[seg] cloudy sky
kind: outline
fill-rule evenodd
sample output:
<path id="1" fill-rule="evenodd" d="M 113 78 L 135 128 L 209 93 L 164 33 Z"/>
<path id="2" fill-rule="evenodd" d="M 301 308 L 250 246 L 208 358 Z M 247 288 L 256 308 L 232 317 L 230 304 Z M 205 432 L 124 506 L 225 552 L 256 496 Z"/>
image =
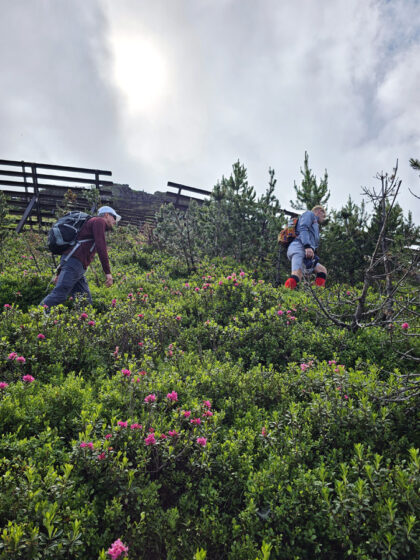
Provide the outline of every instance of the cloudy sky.
<path id="1" fill-rule="evenodd" d="M 362 187 L 379 185 L 374 177 L 378 171 L 391 171 L 397 159 L 403 186 L 400 202 L 405 209 L 413 209 L 416 222 L 420 221 L 420 202 L 410 195 L 408 188 L 420 195 L 420 178 L 409 166 L 410 157 L 420 158 L 420 0 L 0 0 L 0 158 L 109 169 L 114 180 L 150 192 L 166 189 L 167 180 L 209 189 L 224 175 L 229 175 L 233 163 L 238 159 L 247 167 L 249 182 L 262 194 L 267 188 L 269 166 L 276 170 L 278 199 L 288 209 L 295 179 L 299 183 L 305 150 L 309 153 L 309 165 L 319 178 L 328 170 L 331 195 L 329 207 L 339 208 L 350 196 L 360 203 Z"/>

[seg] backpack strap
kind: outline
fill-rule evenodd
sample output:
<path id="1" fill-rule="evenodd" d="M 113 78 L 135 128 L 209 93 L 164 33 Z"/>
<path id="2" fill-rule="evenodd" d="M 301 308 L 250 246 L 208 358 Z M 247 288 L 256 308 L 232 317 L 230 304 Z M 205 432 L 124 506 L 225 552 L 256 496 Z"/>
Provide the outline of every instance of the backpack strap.
<path id="1" fill-rule="evenodd" d="M 83 243 L 91 241 L 91 239 L 85 239 L 77 242 L 68 255 L 65 256 L 64 261 L 66 261 L 66 263 L 73 254 L 80 246 Z M 92 252 L 95 246 L 95 244 L 94 242 L 91 248 L 91 252 Z"/>

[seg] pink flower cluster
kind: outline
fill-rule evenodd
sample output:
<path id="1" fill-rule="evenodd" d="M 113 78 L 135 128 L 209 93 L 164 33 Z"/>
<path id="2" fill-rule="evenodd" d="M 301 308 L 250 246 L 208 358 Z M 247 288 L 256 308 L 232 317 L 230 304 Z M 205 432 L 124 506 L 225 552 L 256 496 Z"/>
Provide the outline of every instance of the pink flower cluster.
<path id="1" fill-rule="evenodd" d="M 23 381 L 25 381 L 27 383 L 31 383 L 35 381 L 35 378 L 31 375 L 27 374 L 22 377 Z"/>
<path id="2" fill-rule="evenodd" d="M 148 403 L 152 403 L 156 401 L 156 395 L 154 394 L 149 394 L 151 395 L 146 396 L 144 400 L 144 402 Z"/>
<path id="3" fill-rule="evenodd" d="M 87 442 L 83 441 L 80 443 L 80 447 L 83 448 L 88 448 L 92 450 L 94 446 L 93 443 L 94 442 Z"/>
<path id="4" fill-rule="evenodd" d="M 6 382 L 0 382 L 0 389 L 6 389 L 8 387 L 8 383 Z"/>
<path id="5" fill-rule="evenodd" d="M 88 318 L 88 314 L 86 313 L 82 313 L 79 317 L 80 320 L 84 320 Z"/>
<path id="6" fill-rule="evenodd" d="M 37 338 L 40 340 L 42 340 L 46 338 L 44 334 L 40 333 L 37 335 Z"/>
<path id="7" fill-rule="evenodd" d="M 123 368 L 121 371 L 122 375 L 125 377 L 130 377 L 131 375 L 131 371 L 129 369 Z"/>
<path id="8" fill-rule="evenodd" d="M 409 328 L 409 324 L 406 322 L 404 322 L 401 326 L 402 329 L 404 330 L 408 330 Z"/>
<path id="9" fill-rule="evenodd" d="M 14 361 L 12 360 L 14 360 L 19 363 L 25 363 L 26 361 L 26 359 L 22 356 L 17 356 L 19 355 L 15 352 L 11 352 L 6 359 Z"/>
<path id="10" fill-rule="evenodd" d="M 116 560 L 118 558 L 123 554 L 127 557 L 128 547 L 129 546 L 125 546 L 120 539 L 117 539 L 111 546 L 108 550 L 107 553 L 111 556 L 112 560 Z"/>
<path id="11" fill-rule="evenodd" d="M 178 400 L 178 396 L 177 392 L 173 391 L 172 392 L 167 394 L 168 401 L 169 400 L 173 402 L 177 402 Z"/>
<path id="12" fill-rule="evenodd" d="M 154 433 L 149 433 L 149 434 L 144 440 L 145 445 L 152 445 L 156 444 L 156 439 Z"/>
<path id="13" fill-rule="evenodd" d="M 204 437 L 198 437 L 196 440 L 197 444 L 203 447 L 205 447 L 207 443 L 207 439 Z"/>

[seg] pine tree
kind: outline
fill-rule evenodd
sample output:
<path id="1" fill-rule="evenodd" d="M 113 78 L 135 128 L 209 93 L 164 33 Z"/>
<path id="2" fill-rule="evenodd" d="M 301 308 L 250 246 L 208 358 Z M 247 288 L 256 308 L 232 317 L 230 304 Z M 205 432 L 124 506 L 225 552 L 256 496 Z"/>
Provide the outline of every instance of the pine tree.
<path id="1" fill-rule="evenodd" d="M 297 202 L 289 201 L 292 207 L 297 210 L 307 210 L 312 208 L 317 205 L 325 206 L 330 197 L 330 193 L 328 189 L 328 174 L 325 169 L 324 177 L 318 183 L 316 177 L 313 173 L 308 164 L 309 158 L 308 154 L 305 150 L 304 164 L 304 168 L 300 170 L 303 177 L 301 185 L 299 188 L 294 182 L 294 187 L 296 194 L 296 198 Z"/>

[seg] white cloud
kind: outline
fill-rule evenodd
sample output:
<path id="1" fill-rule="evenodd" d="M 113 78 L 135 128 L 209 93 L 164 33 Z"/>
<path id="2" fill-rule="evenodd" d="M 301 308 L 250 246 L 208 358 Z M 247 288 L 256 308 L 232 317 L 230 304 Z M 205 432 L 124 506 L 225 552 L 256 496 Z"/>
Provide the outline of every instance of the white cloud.
<path id="1" fill-rule="evenodd" d="M 398 157 L 405 185 L 417 188 L 418 177 L 408 166 L 409 157 L 420 157 L 419 90 L 420 9 L 417 0 L 334 0 L 314 1 L 240 0 L 156 0 L 152 3 L 131 0 L 64 3 L 47 0 L 40 6 L 19 1 L 12 3 L 0 0 L 5 16 L 0 23 L 0 41 L 10 49 L 0 49 L 3 72 L 0 96 L 0 117 L 4 133 L 0 136 L 0 157 L 52 161 L 56 163 L 100 166 L 113 170 L 115 180 L 148 190 L 164 189 L 168 179 L 209 189 L 231 170 L 231 164 L 239 158 L 248 168 L 249 178 L 259 192 L 266 190 L 269 166 L 276 168 L 279 198 L 286 207 L 293 194 L 293 180 L 299 180 L 305 149 L 309 152 L 311 167 L 318 176 L 329 170 L 332 207 L 344 203 L 350 193 L 358 203 L 362 184 L 373 184 L 376 171 L 391 169 Z M 401 199 L 407 208 L 414 207 L 407 188 Z"/>

